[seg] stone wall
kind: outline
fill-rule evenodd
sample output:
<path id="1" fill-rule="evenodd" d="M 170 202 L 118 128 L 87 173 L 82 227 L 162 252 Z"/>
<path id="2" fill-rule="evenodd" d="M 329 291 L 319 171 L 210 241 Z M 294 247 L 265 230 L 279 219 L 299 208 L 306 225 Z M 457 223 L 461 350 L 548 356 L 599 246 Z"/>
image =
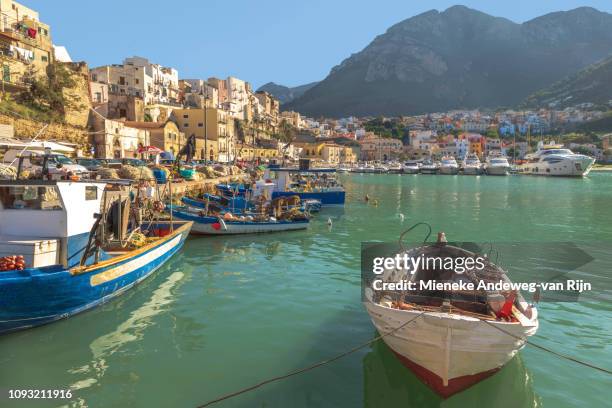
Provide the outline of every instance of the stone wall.
<path id="1" fill-rule="evenodd" d="M 53 140 L 72 143 L 76 144 L 78 149 L 88 152 L 90 148 L 89 134 L 86 128 L 79 127 L 65 124 L 59 124 L 51 123 L 38 138 L 37 140 Z M 33 139 L 45 124 L 45 123 L 25 119 L 17 118 L 0 113 L 0 124 L 13 125 L 15 137 L 19 139 Z"/>

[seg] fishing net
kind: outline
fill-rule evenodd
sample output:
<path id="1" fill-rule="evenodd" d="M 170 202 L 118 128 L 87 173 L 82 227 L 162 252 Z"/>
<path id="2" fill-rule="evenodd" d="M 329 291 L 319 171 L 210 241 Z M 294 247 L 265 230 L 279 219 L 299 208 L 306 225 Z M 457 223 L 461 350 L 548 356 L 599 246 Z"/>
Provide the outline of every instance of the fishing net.
<path id="1" fill-rule="evenodd" d="M 16 177 L 17 172 L 15 168 L 11 166 L 3 164 L 0 164 L 0 179 L 5 180 L 14 180 Z"/>

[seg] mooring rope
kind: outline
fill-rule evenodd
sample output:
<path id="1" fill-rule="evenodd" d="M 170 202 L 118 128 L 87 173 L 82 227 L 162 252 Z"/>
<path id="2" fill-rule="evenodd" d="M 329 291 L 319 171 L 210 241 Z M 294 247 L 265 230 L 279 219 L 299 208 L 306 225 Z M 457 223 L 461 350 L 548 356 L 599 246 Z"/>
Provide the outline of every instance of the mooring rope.
<path id="1" fill-rule="evenodd" d="M 283 375 L 274 377 L 245 388 L 222 396 L 198 406 L 197 408 L 203 408 L 248 392 L 261 387 L 267 384 L 291 377 L 331 363 L 353 353 L 386 337 L 396 332 L 415 320 L 427 311 L 422 311 L 408 321 L 396 328 L 386 333 L 380 335 L 364 343 L 333 357 Z M 515 335 L 495 325 L 491 322 L 482 319 L 478 319 L 483 322 L 512 337 L 543 351 L 550 353 L 558 357 L 602 372 L 608 374 L 612 374 L 612 370 L 600 367 L 584 361 L 579 360 L 573 357 L 562 354 L 548 348 L 532 342 L 524 338 Z"/>
<path id="2" fill-rule="evenodd" d="M 507 331 L 502 328 L 495 325 L 492 322 L 481 319 L 480 320 L 502 332 L 518 340 L 524 341 L 525 343 L 543 351 L 545 351 L 563 359 L 594 369 L 602 372 L 608 374 L 612 374 L 612 370 L 606 369 L 581 360 L 579 360 L 573 357 L 559 353 L 553 350 L 530 341 L 528 339 L 517 336 Z"/>
<path id="3" fill-rule="evenodd" d="M 278 376 L 265 380 L 253 385 L 231 393 L 222 396 L 198 406 L 197 408 L 203 408 L 248 392 L 261 387 L 267 384 L 291 377 L 314 369 L 326 365 L 362 349 L 367 346 L 372 344 L 377 341 L 396 332 L 409 324 L 425 313 L 424 311 L 419 313 L 411 319 L 392 330 L 386 333 L 380 335 L 372 339 L 349 350 L 330 358 L 280 376 Z"/>

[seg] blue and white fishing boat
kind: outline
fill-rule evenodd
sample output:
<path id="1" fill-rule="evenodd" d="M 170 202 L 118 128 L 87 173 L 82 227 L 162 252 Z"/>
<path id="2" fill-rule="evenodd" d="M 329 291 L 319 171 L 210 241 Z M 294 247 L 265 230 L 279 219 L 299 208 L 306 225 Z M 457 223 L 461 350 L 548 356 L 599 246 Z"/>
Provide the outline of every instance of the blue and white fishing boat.
<path id="1" fill-rule="evenodd" d="M 193 222 L 192 233 L 208 235 L 222 235 L 245 234 L 274 232 L 307 229 L 310 221 L 307 217 L 300 217 L 296 219 L 288 219 L 278 220 L 273 217 L 267 217 L 260 219 L 253 216 L 245 216 L 228 218 L 220 215 L 216 216 L 209 215 L 205 215 L 188 207 L 174 207 L 169 210 L 173 217 L 179 219 Z"/>
<path id="2" fill-rule="evenodd" d="M 343 206 L 345 202 L 345 191 L 343 187 L 334 177 L 336 169 L 330 168 L 321 168 L 305 169 L 291 168 L 269 167 L 264 174 L 264 179 L 274 183 L 274 188 L 272 192 L 272 198 L 281 197 L 287 197 L 297 195 L 302 201 L 312 199 L 320 201 L 323 207 L 330 206 Z"/>
<path id="3" fill-rule="evenodd" d="M 0 181 L 0 256 L 22 255 L 26 264 L 12 270 L 0 271 L 0 334 L 49 323 L 95 307 L 121 294 L 149 276 L 181 248 L 192 226 L 190 221 L 159 221 L 141 225 L 139 231 L 135 229 L 136 220 L 131 217 L 129 195 L 117 191 L 109 192 L 106 182 L 74 181 L 15 180 L 11 181 Z M 131 246 L 136 235 L 142 238 L 139 247 Z"/>

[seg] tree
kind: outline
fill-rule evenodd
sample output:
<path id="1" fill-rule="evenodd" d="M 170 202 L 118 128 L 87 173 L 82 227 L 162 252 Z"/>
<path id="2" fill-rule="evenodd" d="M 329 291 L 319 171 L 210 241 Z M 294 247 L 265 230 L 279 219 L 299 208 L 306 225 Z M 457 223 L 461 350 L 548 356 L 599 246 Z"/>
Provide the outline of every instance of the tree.
<path id="1" fill-rule="evenodd" d="M 497 128 L 493 127 L 492 127 L 487 130 L 486 135 L 487 138 L 495 139 L 499 139 L 500 138 L 499 133 Z"/>
<path id="2" fill-rule="evenodd" d="M 28 89 L 20 93 L 18 97 L 18 101 L 33 108 L 53 114 L 62 117 L 67 108 L 75 108 L 79 107 L 77 99 L 66 94 L 63 90 L 72 88 L 76 86 L 76 82 L 72 76 L 71 72 L 61 63 L 55 63 L 48 66 L 46 77 L 38 75 L 37 71 L 30 65 L 23 76 L 24 82 L 28 85 Z"/>

